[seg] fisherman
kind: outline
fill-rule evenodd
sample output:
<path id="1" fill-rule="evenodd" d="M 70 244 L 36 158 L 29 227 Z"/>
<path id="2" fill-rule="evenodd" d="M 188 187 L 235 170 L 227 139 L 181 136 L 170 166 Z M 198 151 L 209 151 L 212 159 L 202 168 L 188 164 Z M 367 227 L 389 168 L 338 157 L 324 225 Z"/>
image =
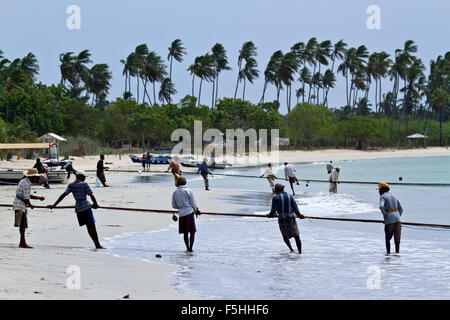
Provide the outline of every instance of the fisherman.
<path id="1" fill-rule="evenodd" d="M 173 192 L 172 199 L 172 207 L 178 210 L 179 220 L 179 234 L 183 234 L 187 252 L 193 252 L 193 247 L 195 236 L 196 228 L 194 214 L 197 216 L 201 214 L 198 208 L 194 198 L 193 193 L 190 189 L 186 188 L 186 181 L 185 177 L 180 177 L 176 182 L 177 189 Z"/>
<path id="2" fill-rule="evenodd" d="M 48 181 L 48 172 L 40 160 L 40 158 L 36 158 L 36 162 L 33 168 L 37 169 L 38 173 L 41 174 L 41 178 L 42 182 L 43 183 L 45 188 L 49 189 L 50 187 Z"/>
<path id="3" fill-rule="evenodd" d="M 215 156 L 214 150 L 212 153 L 211 151 L 211 167 L 214 168 L 216 167 Z"/>
<path id="4" fill-rule="evenodd" d="M 31 204 L 30 199 L 38 200 L 42 201 L 46 199 L 43 197 L 35 196 L 31 194 L 31 184 L 37 184 L 41 176 L 35 168 L 31 168 L 33 169 L 29 169 L 23 173 L 25 177 L 20 181 L 16 190 L 16 195 L 13 202 L 13 209 L 15 213 L 15 218 L 14 227 L 18 227 L 20 234 L 20 239 L 19 248 L 33 248 L 26 243 L 25 234 L 25 229 L 28 228 L 27 210 L 27 206 L 34 210 L 34 206 Z"/>
<path id="5" fill-rule="evenodd" d="M 332 170 L 329 177 L 329 183 L 330 181 L 329 188 L 329 192 L 332 193 L 337 193 L 337 185 L 339 182 L 338 178 L 339 180 L 340 167 L 338 166 L 333 169 Z"/>
<path id="6" fill-rule="evenodd" d="M 88 233 L 93 241 L 95 245 L 96 249 L 105 249 L 101 245 L 99 241 L 97 231 L 96 232 L 95 219 L 91 207 L 91 205 L 87 199 L 88 194 L 93 202 L 92 208 L 96 209 L 99 207 L 96 199 L 94 196 L 92 191 L 89 186 L 85 181 L 87 175 L 82 171 L 80 170 L 76 172 L 76 180 L 68 185 L 66 189 L 60 196 L 54 204 L 47 207 L 51 209 L 55 207 L 68 195 L 72 193 L 75 199 L 76 203 L 75 207 L 75 211 L 77 215 L 78 222 L 80 227 L 86 225 Z"/>
<path id="7" fill-rule="evenodd" d="M 284 169 L 286 181 L 290 181 L 289 182 L 294 196 L 295 194 L 295 193 L 293 185 L 296 182 L 297 185 L 299 185 L 299 182 L 295 174 L 296 170 L 293 166 L 286 161 L 284 163 L 285 167 Z"/>
<path id="8" fill-rule="evenodd" d="M 147 162 L 146 154 L 143 154 L 141 158 L 141 163 L 143 168 L 143 172 L 145 170 L 146 166 L 146 160 Z"/>
<path id="9" fill-rule="evenodd" d="M 294 237 L 298 249 L 298 253 L 301 254 L 302 252 L 302 247 L 295 215 L 301 219 L 305 218 L 300 212 L 296 202 L 294 198 L 290 195 L 284 191 L 284 184 L 276 183 L 273 190 L 275 194 L 272 200 L 271 211 L 267 216 L 273 218 L 277 212 L 278 214 L 278 221 L 280 230 L 284 241 L 292 253 L 294 252 L 290 242 L 290 238 Z"/>
<path id="10" fill-rule="evenodd" d="M 379 190 L 380 198 L 380 205 L 379 207 L 382 213 L 384 218 L 385 230 L 385 236 L 386 248 L 387 254 L 390 254 L 390 241 L 394 235 L 395 249 L 397 255 L 400 251 L 401 230 L 402 228 L 400 218 L 403 212 L 402 206 L 398 200 L 394 195 L 389 192 L 390 188 L 388 184 L 384 182 L 380 182 L 377 188 Z"/>
<path id="11" fill-rule="evenodd" d="M 205 190 L 210 190 L 209 187 L 208 174 L 213 175 L 211 171 L 209 169 L 207 163 L 207 159 L 205 156 L 202 163 L 198 165 L 198 169 L 197 174 L 200 173 L 202 176 L 204 180 L 205 188 Z"/>
<path id="12" fill-rule="evenodd" d="M 272 164 L 270 163 L 268 163 L 268 167 L 265 169 L 263 173 L 260 177 L 261 179 L 265 174 L 267 177 L 267 179 L 269 183 L 271 188 L 273 188 L 275 184 L 274 182 L 276 178 L 277 179 L 278 179 L 275 174 L 272 168 Z"/>
<path id="13" fill-rule="evenodd" d="M 105 170 L 108 171 L 109 169 L 109 167 L 105 167 L 104 165 L 104 161 L 105 157 L 102 153 L 102 155 L 100 155 L 100 159 L 97 163 L 97 176 L 99 180 L 100 180 L 104 187 L 108 187 L 108 185 L 106 185 L 106 180 L 104 172 Z"/>
<path id="14" fill-rule="evenodd" d="M 166 171 L 167 172 L 171 171 L 174 177 L 175 183 L 175 187 L 176 185 L 176 181 L 181 177 L 181 173 L 180 166 L 178 162 L 179 158 L 176 154 L 171 160 L 169 166 Z"/>
<path id="15" fill-rule="evenodd" d="M 330 161 L 326 166 L 328 174 L 330 174 L 333 169 L 332 161 L 330 159 Z"/>
<path id="16" fill-rule="evenodd" d="M 72 163 L 71 161 L 68 161 L 66 165 L 63 167 L 68 173 L 68 178 L 69 180 L 71 173 L 76 174 L 76 170 L 73 168 Z"/>
<path id="17" fill-rule="evenodd" d="M 150 171 L 151 159 L 152 157 L 149 152 L 147 152 L 146 157 L 146 161 L 147 171 Z"/>

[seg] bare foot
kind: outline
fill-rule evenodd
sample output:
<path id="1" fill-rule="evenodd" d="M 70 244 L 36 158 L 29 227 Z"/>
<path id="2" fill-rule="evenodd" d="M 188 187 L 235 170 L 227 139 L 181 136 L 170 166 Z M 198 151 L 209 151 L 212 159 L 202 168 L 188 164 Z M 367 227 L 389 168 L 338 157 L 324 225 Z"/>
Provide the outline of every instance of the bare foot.
<path id="1" fill-rule="evenodd" d="M 100 245 L 101 246 L 96 246 L 96 249 L 106 249 L 106 248 Z"/>
<path id="2" fill-rule="evenodd" d="M 28 249 L 34 248 L 26 244 L 22 244 L 18 246 L 20 247 L 18 248 L 30 248 Z"/>

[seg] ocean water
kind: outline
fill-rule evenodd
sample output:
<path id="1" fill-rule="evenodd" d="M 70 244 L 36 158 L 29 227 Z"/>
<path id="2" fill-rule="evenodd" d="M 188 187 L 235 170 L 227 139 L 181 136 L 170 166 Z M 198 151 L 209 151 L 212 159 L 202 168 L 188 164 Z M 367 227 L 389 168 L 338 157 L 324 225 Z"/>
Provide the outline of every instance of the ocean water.
<path id="1" fill-rule="evenodd" d="M 198 220 L 194 253 L 188 255 L 176 223 L 172 223 L 169 228 L 149 232 L 125 234 L 108 240 L 106 252 L 114 255 L 179 266 L 179 270 L 170 274 L 175 288 L 182 292 L 190 292 L 207 299 L 450 299 L 450 230 L 403 226 L 400 255 L 385 255 L 383 224 L 309 220 L 298 220 L 304 254 L 291 254 L 282 239 L 276 219 L 216 217 L 208 220 Z M 339 185 L 337 194 L 329 194 L 327 183 L 303 183 L 296 187 L 296 200 L 302 213 L 309 216 L 381 219 L 378 204 L 379 197 L 374 185 Z M 340 180 L 397 181 L 400 175 L 405 182 L 432 182 L 449 183 L 450 157 L 341 161 L 334 162 L 341 167 Z M 399 199 L 404 209 L 403 221 L 425 222 L 440 224 L 450 224 L 450 187 L 394 186 L 390 189 Z M 238 196 L 223 196 L 221 200 L 237 203 L 241 208 L 235 212 L 250 213 L 268 213 L 270 206 L 271 195 L 267 180 L 217 176 L 211 180 L 211 187 L 237 189 L 243 192 Z M 324 163 L 295 164 L 299 178 L 323 179 L 327 177 Z M 124 183 L 155 184 L 168 185 L 174 183 L 171 175 L 145 175 L 130 176 Z M 258 175 L 263 168 L 252 168 L 224 170 L 228 174 Z M 202 177 L 187 175 L 189 187 L 203 187 Z M 158 252 L 163 258 L 154 258 Z M 295 250 L 295 241 L 290 240 Z"/>

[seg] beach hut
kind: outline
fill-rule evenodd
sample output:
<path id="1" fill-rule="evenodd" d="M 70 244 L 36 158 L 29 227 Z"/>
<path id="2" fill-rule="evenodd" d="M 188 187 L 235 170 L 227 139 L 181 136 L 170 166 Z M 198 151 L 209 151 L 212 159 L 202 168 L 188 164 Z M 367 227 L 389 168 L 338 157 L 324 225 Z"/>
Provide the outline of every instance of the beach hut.
<path id="1" fill-rule="evenodd" d="M 50 158 L 58 158 L 59 142 L 66 141 L 68 141 L 66 139 L 54 133 L 48 132 L 37 139 L 43 143 L 47 143 L 49 147 L 43 150 L 43 152 L 44 156 L 48 156 Z"/>
<path id="2" fill-rule="evenodd" d="M 416 146 L 416 144 L 417 139 L 424 139 L 424 147 L 426 147 L 426 140 L 427 136 L 417 133 L 407 136 L 409 144 L 409 149 L 411 146 L 411 140 L 414 139 L 414 142 Z"/>

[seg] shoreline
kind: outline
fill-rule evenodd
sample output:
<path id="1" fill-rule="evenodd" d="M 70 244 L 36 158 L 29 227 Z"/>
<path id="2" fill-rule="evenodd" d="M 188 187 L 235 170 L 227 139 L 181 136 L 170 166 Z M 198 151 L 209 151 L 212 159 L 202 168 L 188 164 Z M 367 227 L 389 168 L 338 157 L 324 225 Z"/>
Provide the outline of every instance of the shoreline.
<path id="1" fill-rule="evenodd" d="M 13 227 L 13 213 L 11 209 L 1 208 L 0 213 L 0 230 L 3 236 L 0 245 L 0 299 L 80 299 L 119 300 L 128 295 L 130 299 L 172 300 L 179 299 L 203 299 L 194 294 L 178 292 L 174 287 L 172 274 L 180 270 L 180 266 L 164 262 L 164 253 L 160 252 L 162 257 L 160 262 L 147 261 L 93 250 L 93 245 L 84 227 L 79 227 L 73 209 L 61 209 L 55 210 L 39 209 L 29 210 L 29 229 L 27 229 L 27 241 L 35 248 L 30 250 L 17 248 L 19 237 L 18 229 Z M 89 173 L 88 181 L 101 206 L 115 206 L 166 209 L 170 206 L 170 200 L 174 187 L 128 185 L 114 185 L 110 188 L 95 187 L 95 173 Z M 130 233 L 156 231 L 167 228 L 173 223 L 168 214 L 130 212 L 95 210 L 95 215 L 99 237 L 107 247 L 108 241 Z M 307 159 L 307 163 L 320 161 L 415 157 L 450 156 L 450 151 L 445 148 L 432 148 L 414 152 L 418 150 L 382 151 L 330 150 L 322 151 L 280 151 L 280 159 L 297 162 Z M 214 211 L 219 206 L 225 211 L 239 210 L 239 205 L 221 198 L 226 192 L 227 197 L 235 197 L 239 192 L 234 190 L 216 189 L 206 192 L 198 188 L 192 188 L 197 202 L 201 210 Z M 64 190 L 65 186 L 53 184 L 51 190 L 32 186 L 32 193 L 46 197 L 45 202 L 31 201 L 36 205 L 52 204 Z M 140 165 L 132 163 L 128 156 L 106 156 L 105 162 L 113 162 L 109 165 L 112 170 L 130 168 L 141 169 Z M 70 275 L 66 273 L 68 267 L 73 265 L 79 266 L 81 273 L 81 290 L 69 290 L 66 286 L 66 281 Z M 83 170 L 93 169 L 98 159 L 97 155 L 83 158 L 75 157 L 74 167 Z M 0 203 L 11 203 L 16 186 L 2 186 L 0 190 Z M 0 167 L 6 164 L 24 167 L 34 164 L 34 160 L 19 160 L 14 162 L 0 161 Z M 168 165 L 151 165 L 152 170 L 165 170 Z M 60 205 L 73 205 L 73 198 L 69 196 Z M 173 241 L 183 241 L 181 236 L 174 232 Z M 111 172 L 111 174 L 124 176 L 128 174 Z M 210 219 L 202 215 L 199 219 Z"/>

